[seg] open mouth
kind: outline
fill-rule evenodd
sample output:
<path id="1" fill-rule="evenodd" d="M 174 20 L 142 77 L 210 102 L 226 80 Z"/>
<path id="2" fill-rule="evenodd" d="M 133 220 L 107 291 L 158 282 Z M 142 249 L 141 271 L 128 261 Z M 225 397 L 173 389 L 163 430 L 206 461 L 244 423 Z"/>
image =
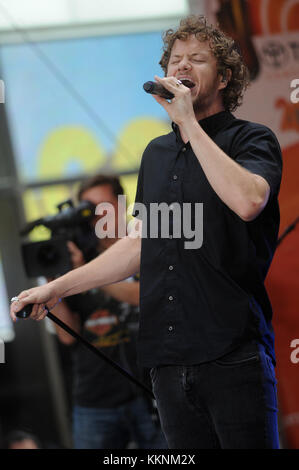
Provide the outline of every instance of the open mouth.
<path id="1" fill-rule="evenodd" d="M 196 85 L 195 84 L 192 80 L 185 78 L 181 78 L 183 79 L 180 79 L 183 85 L 191 89 L 192 88 Z"/>

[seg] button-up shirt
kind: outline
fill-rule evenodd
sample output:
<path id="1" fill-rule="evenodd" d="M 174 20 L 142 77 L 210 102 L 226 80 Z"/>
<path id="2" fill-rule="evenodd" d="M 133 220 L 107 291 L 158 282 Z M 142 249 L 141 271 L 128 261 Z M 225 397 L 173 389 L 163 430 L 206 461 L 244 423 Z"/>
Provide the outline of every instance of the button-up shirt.
<path id="1" fill-rule="evenodd" d="M 185 144 L 182 140 L 177 126 L 173 124 L 173 132 L 155 139 L 145 149 L 142 159 L 138 179 L 134 215 L 143 219 L 144 224 L 141 252 L 139 358 L 143 365 L 149 367 L 170 364 L 192 365 L 210 361 L 222 356 L 249 339 L 255 339 L 263 343 L 274 360 L 273 332 L 271 324 L 272 310 L 264 285 L 264 280 L 275 250 L 279 225 L 279 211 L 277 199 L 281 178 L 282 161 L 279 143 L 271 130 L 264 126 L 235 118 L 230 112 L 224 111 L 198 122 L 202 128 L 227 155 L 252 173 L 262 176 L 269 183 L 271 191 L 268 203 L 259 216 L 251 222 L 245 222 L 224 203 L 214 191 L 189 143 Z M 150 229 L 152 223 L 151 208 L 165 202 L 170 207 L 167 224 L 168 232 L 161 229 L 162 219 L 158 219 L 158 228 Z M 191 225 L 187 232 L 183 221 L 183 206 L 189 203 Z M 192 234 L 202 240 L 194 246 L 186 244 Z M 177 231 L 178 220 L 173 209 L 175 205 L 181 209 L 181 223 Z M 140 203 L 144 204 L 144 213 L 140 209 Z"/>

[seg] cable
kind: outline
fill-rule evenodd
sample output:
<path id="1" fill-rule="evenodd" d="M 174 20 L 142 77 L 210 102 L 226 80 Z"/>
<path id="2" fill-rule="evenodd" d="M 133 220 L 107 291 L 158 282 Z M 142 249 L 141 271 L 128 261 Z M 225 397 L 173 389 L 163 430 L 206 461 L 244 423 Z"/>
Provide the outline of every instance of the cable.
<path id="1" fill-rule="evenodd" d="M 277 242 L 277 246 L 281 243 L 286 236 L 293 230 L 294 230 L 299 221 L 299 216 L 298 216 L 291 225 L 289 225 L 280 237 Z"/>
<path id="2" fill-rule="evenodd" d="M 111 366 L 124 376 L 129 380 L 142 389 L 151 396 L 151 398 L 155 400 L 155 398 L 151 390 L 112 360 L 77 333 L 62 321 L 50 312 L 50 309 L 45 305 L 45 309 L 47 312 L 47 317 L 76 339 L 92 352 L 100 358 L 107 362 Z M 16 313 L 16 317 L 24 319 L 30 317 L 32 310 L 33 304 L 27 304 L 23 309 Z M 51 309 L 52 309 L 62 300 L 60 299 Z"/>

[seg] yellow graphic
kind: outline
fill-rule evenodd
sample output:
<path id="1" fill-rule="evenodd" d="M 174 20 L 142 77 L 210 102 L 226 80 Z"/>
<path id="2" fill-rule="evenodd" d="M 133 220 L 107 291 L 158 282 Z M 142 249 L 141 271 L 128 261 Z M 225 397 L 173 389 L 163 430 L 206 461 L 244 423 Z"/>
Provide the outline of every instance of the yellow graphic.
<path id="1" fill-rule="evenodd" d="M 136 174 L 123 176 L 120 179 L 122 185 L 124 189 L 124 191 L 127 197 L 127 207 L 133 203 L 134 203 L 136 192 L 138 175 L 136 172 Z"/>
<path id="2" fill-rule="evenodd" d="M 168 122 L 151 118 L 138 118 L 128 123 L 123 129 L 119 135 L 118 143 L 116 146 L 115 152 L 113 157 L 112 166 L 116 171 L 125 171 L 134 168 L 139 168 L 142 154 L 145 148 L 150 141 L 158 136 L 169 133 L 171 129 Z M 124 146 L 128 151 L 128 155 L 123 149 Z"/>
<path id="3" fill-rule="evenodd" d="M 74 162 L 79 163 L 80 173 L 87 173 L 96 171 L 102 167 L 105 160 L 105 156 L 104 151 L 96 138 L 86 129 L 79 127 L 65 126 L 54 131 L 47 137 L 42 146 L 38 163 L 38 175 L 42 178 L 55 178 L 63 176 L 69 164 Z"/>
<path id="4" fill-rule="evenodd" d="M 105 347 L 111 347 L 122 343 L 126 343 L 130 342 L 130 339 L 128 335 L 128 331 L 121 330 L 111 335 L 99 337 L 93 341 L 92 340 L 92 344 L 96 347 L 100 348 Z"/>

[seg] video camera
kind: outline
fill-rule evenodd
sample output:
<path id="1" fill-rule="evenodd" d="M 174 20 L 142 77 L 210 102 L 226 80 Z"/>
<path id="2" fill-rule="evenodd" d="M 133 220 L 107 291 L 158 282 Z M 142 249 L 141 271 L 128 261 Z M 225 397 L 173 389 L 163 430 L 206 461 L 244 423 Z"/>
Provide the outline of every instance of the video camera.
<path id="1" fill-rule="evenodd" d="M 53 277 L 64 274 L 73 268 L 69 251 L 67 247 L 67 241 L 73 241 L 83 253 L 86 263 L 98 255 L 97 251 L 98 239 L 90 223 L 95 213 L 95 205 L 88 201 L 81 201 L 75 208 L 71 200 L 66 200 L 57 206 L 59 211 L 56 215 L 44 217 L 31 222 L 20 232 L 21 236 L 27 236 L 36 226 L 44 226 L 51 230 L 51 239 L 39 242 L 28 242 L 22 243 L 22 255 L 26 273 L 28 277 Z"/>

